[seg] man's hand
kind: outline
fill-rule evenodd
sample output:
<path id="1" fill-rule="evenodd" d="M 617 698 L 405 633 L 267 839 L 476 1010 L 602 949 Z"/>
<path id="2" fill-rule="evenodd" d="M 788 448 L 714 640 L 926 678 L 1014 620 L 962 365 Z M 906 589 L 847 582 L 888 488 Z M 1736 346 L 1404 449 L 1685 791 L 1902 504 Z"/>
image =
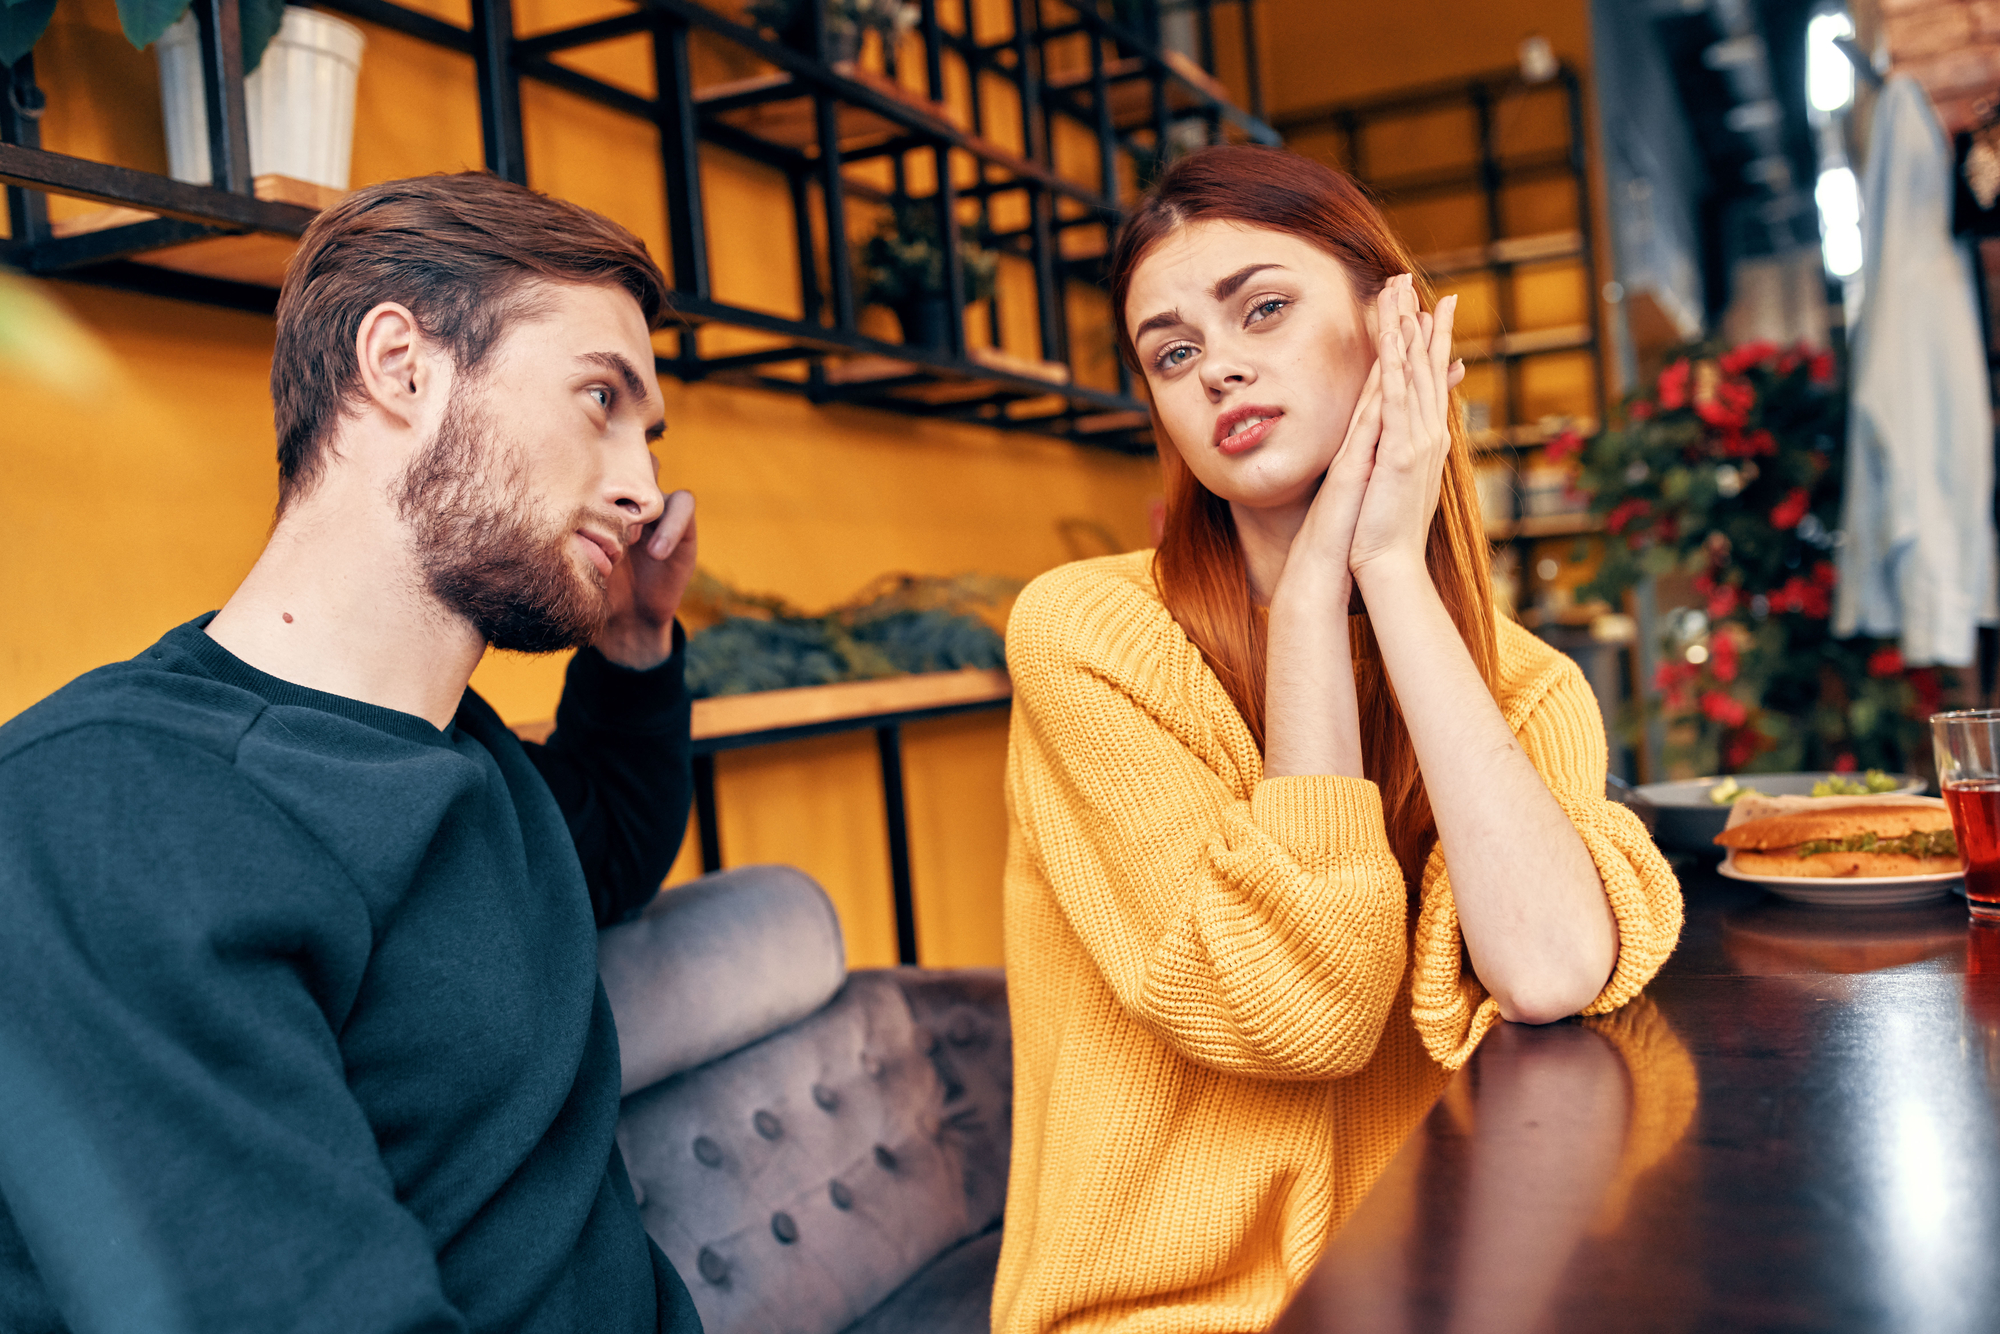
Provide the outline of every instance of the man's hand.
<path id="1" fill-rule="evenodd" d="M 594 644 L 607 659 L 629 668 L 646 671 L 664 661 L 672 653 L 674 617 L 696 565 L 695 502 L 691 493 L 682 489 L 669 495 L 660 518 L 645 526 L 608 577 L 611 612 Z"/>

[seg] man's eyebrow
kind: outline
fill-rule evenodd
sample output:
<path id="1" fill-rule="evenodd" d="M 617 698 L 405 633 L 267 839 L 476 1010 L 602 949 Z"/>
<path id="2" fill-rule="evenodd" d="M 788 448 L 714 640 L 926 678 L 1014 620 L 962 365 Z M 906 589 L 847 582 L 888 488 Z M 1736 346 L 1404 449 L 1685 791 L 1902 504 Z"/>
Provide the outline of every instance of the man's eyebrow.
<path id="1" fill-rule="evenodd" d="M 1266 269 L 1282 269 L 1284 266 L 1273 263 L 1255 263 L 1238 270 L 1218 281 L 1209 291 L 1211 298 L 1217 301 L 1229 300 L 1254 274 Z"/>
<path id="2" fill-rule="evenodd" d="M 628 359 L 616 352 L 601 351 L 580 354 L 577 360 L 582 364 L 598 366 L 617 374 L 628 393 L 637 401 L 643 403 L 649 398 L 647 385 Z M 649 440 L 659 439 L 667 428 L 663 419 L 647 427 L 646 435 Z"/>

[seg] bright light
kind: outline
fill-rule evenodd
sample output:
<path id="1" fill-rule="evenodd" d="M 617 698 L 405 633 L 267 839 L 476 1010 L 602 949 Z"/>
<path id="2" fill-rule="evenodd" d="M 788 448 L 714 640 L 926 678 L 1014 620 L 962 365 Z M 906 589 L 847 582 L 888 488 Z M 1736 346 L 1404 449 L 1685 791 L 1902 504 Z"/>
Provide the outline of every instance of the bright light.
<path id="1" fill-rule="evenodd" d="M 1834 44 L 1835 37 L 1851 37 L 1855 31 L 1849 15 L 1835 12 L 1816 15 L 1809 22 L 1807 32 L 1807 93 L 1809 104 L 1818 112 L 1829 113 L 1843 109 L 1851 103 L 1854 91 L 1854 70 L 1848 59 Z"/>
<path id="2" fill-rule="evenodd" d="M 1827 271 L 1839 277 L 1848 278 L 1861 270 L 1863 245 L 1860 227 L 1861 213 L 1858 186 L 1852 169 L 1843 166 L 1829 169 L 1821 173 L 1815 188 L 1815 198 L 1821 218 L 1823 255 Z"/>
<path id="3" fill-rule="evenodd" d="M 1708 649 L 1704 646 L 1699 644 L 1689 645 L 1685 652 L 1685 658 L 1691 664 L 1699 666 L 1707 661 L 1710 655 Z"/>

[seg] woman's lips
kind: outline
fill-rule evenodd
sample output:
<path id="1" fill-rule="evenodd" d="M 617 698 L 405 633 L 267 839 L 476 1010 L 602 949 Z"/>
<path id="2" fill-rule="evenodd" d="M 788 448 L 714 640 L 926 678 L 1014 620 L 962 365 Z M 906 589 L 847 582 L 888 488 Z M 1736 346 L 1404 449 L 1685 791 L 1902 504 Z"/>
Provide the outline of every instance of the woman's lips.
<path id="1" fill-rule="evenodd" d="M 1260 444 L 1284 413 L 1280 409 L 1254 409 L 1231 414 L 1218 425 L 1229 434 L 1221 434 L 1216 443 L 1217 449 L 1224 454 L 1233 455 L 1244 452 Z"/>

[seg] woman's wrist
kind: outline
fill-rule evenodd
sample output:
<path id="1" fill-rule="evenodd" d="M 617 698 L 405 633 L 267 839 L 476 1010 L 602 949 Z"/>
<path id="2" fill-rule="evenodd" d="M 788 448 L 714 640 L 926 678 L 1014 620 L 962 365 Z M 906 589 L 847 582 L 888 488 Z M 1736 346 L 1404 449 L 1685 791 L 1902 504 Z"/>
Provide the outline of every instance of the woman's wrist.
<path id="1" fill-rule="evenodd" d="M 1270 609 L 1272 616 L 1296 615 L 1312 618 L 1331 615 L 1345 616 L 1354 578 L 1343 564 L 1310 558 L 1300 559 L 1302 553 L 1295 552 L 1288 560 L 1272 594 Z"/>
<path id="2" fill-rule="evenodd" d="M 1412 596 L 1436 596 L 1436 589 L 1422 551 L 1411 553 L 1384 553 L 1352 569 L 1352 579 L 1369 605 L 1387 607 L 1397 605 L 1397 599 Z"/>

